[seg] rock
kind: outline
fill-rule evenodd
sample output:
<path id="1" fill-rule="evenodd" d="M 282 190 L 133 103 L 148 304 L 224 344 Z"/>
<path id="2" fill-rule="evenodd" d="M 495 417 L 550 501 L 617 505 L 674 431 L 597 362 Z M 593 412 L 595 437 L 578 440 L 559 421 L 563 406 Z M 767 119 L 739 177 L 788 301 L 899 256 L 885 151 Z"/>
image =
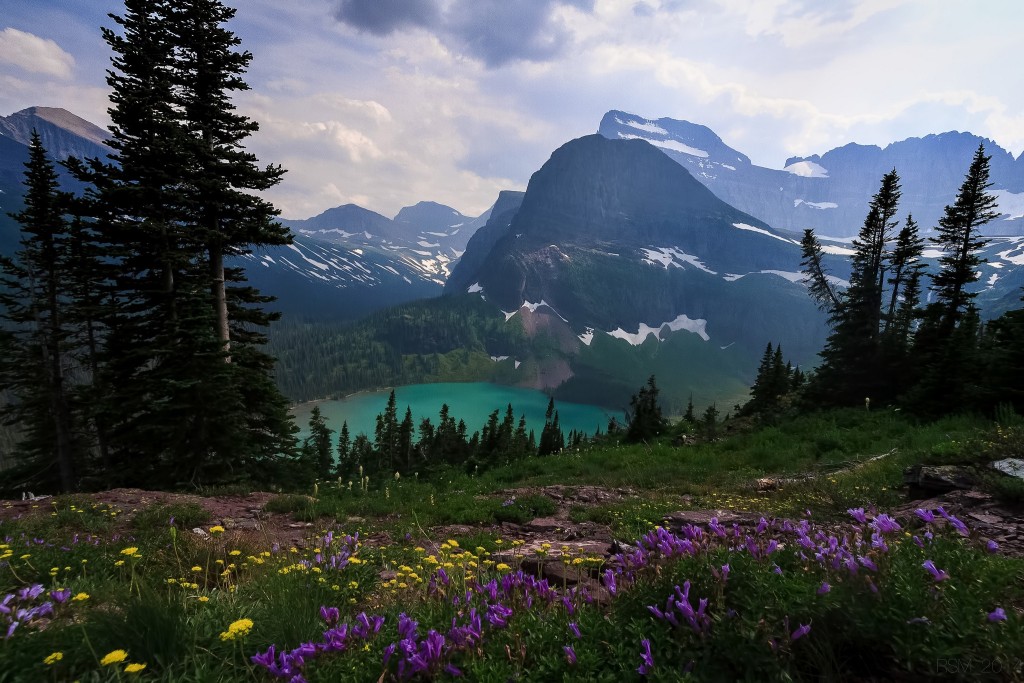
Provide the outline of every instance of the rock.
<path id="1" fill-rule="evenodd" d="M 210 536 L 208 532 L 201 528 L 197 527 L 192 529 L 192 532 L 202 538 L 209 538 Z"/>
<path id="2" fill-rule="evenodd" d="M 954 465 L 933 466 L 915 465 L 904 470 L 904 483 L 911 487 L 912 492 L 930 494 L 937 492 L 947 492 L 960 489 L 969 489 L 975 484 L 975 478 L 973 474 L 968 468 Z"/>
<path id="3" fill-rule="evenodd" d="M 993 525 L 1000 525 L 1004 520 L 1000 517 L 995 515 L 976 512 L 970 512 L 967 516 L 984 524 Z"/>
<path id="4" fill-rule="evenodd" d="M 346 523 L 353 524 L 361 524 L 365 522 L 365 520 L 363 517 L 355 516 L 350 516 L 346 518 Z"/>
<path id="5" fill-rule="evenodd" d="M 692 511 L 679 511 L 667 514 L 663 519 L 667 525 L 682 527 L 688 524 L 697 525 L 707 525 L 712 518 L 717 518 L 720 524 L 730 524 L 734 523 L 743 524 L 755 523 L 760 519 L 760 515 L 751 513 L 738 513 L 728 510 L 694 510 Z"/>
<path id="6" fill-rule="evenodd" d="M 1013 477 L 1024 479 L 1024 460 L 1015 458 L 1008 458 L 996 462 L 992 462 L 990 466 L 998 471 Z"/>
<path id="7" fill-rule="evenodd" d="M 528 523 L 526 526 L 530 529 L 537 531 L 545 531 L 549 532 L 563 529 L 567 527 L 568 525 L 566 521 L 553 518 L 537 518 Z"/>

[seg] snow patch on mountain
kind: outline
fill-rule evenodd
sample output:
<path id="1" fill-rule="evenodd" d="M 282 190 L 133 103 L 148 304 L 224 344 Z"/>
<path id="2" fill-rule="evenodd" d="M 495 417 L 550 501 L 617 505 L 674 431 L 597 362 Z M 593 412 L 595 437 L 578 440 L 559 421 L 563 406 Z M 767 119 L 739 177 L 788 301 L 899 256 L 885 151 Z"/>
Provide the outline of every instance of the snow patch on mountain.
<path id="1" fill-rule="evenodd" d="M 690 146 L 676 140 L 661 140 L 648 138 L 643 136 L 619 132 L 618 134 L 621 139 L 640 139 L 660 148 L 678 152 L 701 158 L 705 158 L 709 157 L 708 152 Z"/>
<path id="2" fill-rule="evenodd" d="M 500 356 L 490 356 L 490 360 L 493 362 L 500 362 L 508 359 L 510 357 L 506 355 L 502 355 Z"/>
<path id="3" fill-rule="evenodd" d="M 856 254 L 855 250 L 844 247 L 836 246 L 837 245 L 822 244 L 822 251 L 827 254 L 846 256 L 852 256 Z"/>
<path id="4" fill-rule="evenodd" d="M 1024 218 L 1024 192 L 1020 193 L 1015 193 L 1004 190 L 992 190 L 990 193 L 996 197 L 998 206 L 997 209 L 1000 214 L 1006 216 L 1006 220 L 1012 220 L 1020 218 Z"/>
<path id="5" fill-rule="evenodd" d="M 297 253 L 304 260 L 308 263 L 322 270 L 329 270 L 330 266 L 326 264 L 309 258 L 294 244 L 286 245 Z"/>
<path id="6" fill-rule="evenodd" d="M 661 265 L 666 269 L 672 266 L 683 268 L 683 264 L 688 264 L 705 272 L 715 275 L 717 272 L 711 270 L 696 256 L 681 251 L 675 247 L 659 247 L 655 249 L 642 249 L 645 255 L 644 262 L 653 265 Z"/>
<path id="7" fill-rule="evenodd" d="M 792 174 L 803 177 L 814 178 L 828 178 L 828 170 L 814 162 L 805 160 L 788 165 L 783 170 Z"/>
<path id="8" fill-rule="evenodd" d="M 470 293 L 478 293 L 483 291 L 483 288 L 477 283 L 473 283 L 468 287 L 467 292 Z"/>
<path id="9" fill-rule="evenodd" d="M 538 308 L 543 307 L 547 308 L 558 317 L 565 322 L 568 323 L 569 321 L 557 312 L 552 306 L 542 299 L 539 303 L 535 303 L 524 301 L 520 308 L 527 308 L 531 313 L 536 312 Z"/>
<path id="10" fill-rule="evenodd" d="M 635 120 L 623 121 L 616 117 L 616 121 L 621 124 L 643 131 L 656 134 L 667 135 L 668 131 L 654 123 L 649 121 L 639 121 Z"/>
<path id="11" fill-rule="evenodd" d="M 764 229 L 744 223 L 734 223 L 733 226 L 738 229 L 755 232 L 792 244 L 798 244 L 796 241 L 774 234 Z"/>
<path id="12" fill-rule="evenodd" d="M 684 330 L 698 335 L 705 341 L 711 340 L 706 331 L 707 319 L 691 319 L 683 313 L 673 320 L 665 322 L 655 326 L 649 326 L 644 323 L 639 323 L 637 333 L 630 333 L 621 328 L 608 332 L 610 336 L 624 340 L 634 346 L 639 346 L 646 340 L 649 335 L 654 334 L 656 339 L 662 341 L 661 332 L 666 326 L 672 331 Z"/>
<path id="13" fill-rule="evenodd" d="M 578 337 L 584 345 L 588 346 L 592 343 L 594 336 L 595 329 L 591 327 L 587 327 L 585 331 L 580 335 Z"/>
<path id="14" fill-rule="evenodd" d="M 839 204 L 832 202 L 812 202 L 802 199 L 794 199 L 794 208 L 804 205 L 814 209 L 822 210 L 838 208 Z"/>

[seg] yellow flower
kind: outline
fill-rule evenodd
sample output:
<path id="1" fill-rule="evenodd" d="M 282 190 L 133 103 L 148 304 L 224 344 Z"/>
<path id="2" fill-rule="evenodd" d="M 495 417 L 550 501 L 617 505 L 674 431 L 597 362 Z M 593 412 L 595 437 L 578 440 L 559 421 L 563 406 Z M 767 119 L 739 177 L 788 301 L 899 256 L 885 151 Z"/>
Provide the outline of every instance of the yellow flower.
<path id="1" fill-rule="evenodd" d="M 241 551 L 237 550 L 231 550 L 228 554 L 232 556 L 239 556 L 241 553 Z"/>
<path id="2" fill-rule="evenodd" d="M 127 659 L 127 654 L 125 650 L 118 649 L 109 653 L 101 659 L 100 664 L 104 666 L 121 663 Z"/>
<path id="3" fill-rule="evenodd" d="M 119 552 L 120 554 L 129 556 L 133 556 L 138 554 L 139 549 L 136 547 L 128 547 Z"/>
<path id="4" fill-rule="evenodd" d="M 202 603 L 208 602 L 210 598 L 207 596 L 199 596 L 197 601 L 204 602 Z"/>
<path id="5" fill-rule="evenodd" d="M 77 594 L 71 599 L 74 601 L 83 601 L 88 600 L 90 596 L 87 593 L 81 592 Z"/>
<path id="6" fill-rule="evenodd" d="M 191 571 L 195 572 L 199 572 L 202 571 L 202 567 L 201 567 L 197 565 L 191 568 Z"/>
<path id="7" fill-rule="evenodd" d="M 124 670 L 125 673 L 136 673 L 140 672 L 146 668 L 146 664 L 134 663 L 129 663 Z"/>
<path id="8" fill-rule="evenodd" d="M 223 641 L 232 640 L 247 635 L 253 627 L 253 621 L 247 618 L 243 618 L 235 621 L 230 624 L 227 631 L 221 633 L 219 638 Z"/>
<path id="9" fill-rule="evenodd" d="M 124 560 L 119 560 L 114 563 L 115 566 L 119 567 L 124 565 Z"/>
<path id="10" fill-rule="evenodd" d="M 225 531 L 224 527 L 220 525 L 215 525 L 209 529 L 210 534 L 224 533 Z"/>
<path id="11" fill-rule="evenodd" d="M 511 569 L 511 568 L 508 564 L 504 563 L 500 563 L 496 565 L 495 569 L 498 571 L 507 571 Z"/>
<path id="12" fill-rule="evenodd" d="M 459 546 L 458 542 L 457 541 L 452 539 L 448 539 L 447 542 L 451 547 L 458 548 Z"/>
<path id="13" fill-rule="evenodd" d="M 59 651 L 52 653 L 43 660 L 44 664 L 51 665 L 63 659 L 63 653 Z"/>

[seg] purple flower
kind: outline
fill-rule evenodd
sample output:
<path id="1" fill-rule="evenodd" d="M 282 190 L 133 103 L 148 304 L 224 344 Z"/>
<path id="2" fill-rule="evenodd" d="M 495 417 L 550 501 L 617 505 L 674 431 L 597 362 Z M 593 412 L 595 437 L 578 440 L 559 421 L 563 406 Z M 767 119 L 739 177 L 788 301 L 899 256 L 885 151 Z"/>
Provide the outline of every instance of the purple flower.
<path id="1" fill-rule="evenodd" d="M 642 664 L 637 668 L 637 672 L 641 675 L 646 675 L 650 673 L 654 666 L 654 662 L 651 650 L 649 639 L 643 639 L 641 642 L 642 649 L 641 654 Z"/>
<path id="2" fill-rule="evenodd" d="M 63 604 L 65 602 L 70 598 L 71 594 L 71 589 L 61 589 L 59 590 L 54 590 L 50 592 L 50 595 L 53 600 L 59 604 Z"/>
<path id="3" fill-rule="evenodd" d="M 791 641 L 794 641 L 804 636 L 810 632 L 811 628 L 810 623 L 806 625 L 800 625 L 791 635 Z"/>
<path id="4" fill-rule="evenodd" d="M 396 649 L 397 645 L 396 643 L 391 643 L 383 650 L 382 664 L 386 667 L 391 657 L 394 653 Z"/>
<path id="5" fill-rule="evenodd" d="M 617 586 L 614 572 L 610 568 L 604 572 L 603 581 L 605 587 L 612 596 L 615 596 L 617 592 Z"/>
<path id="6" fill-rule="evenodd" d="M 461 677 L 462 673 L 460 669 L 451 664 L 447 664 L 444 669 L 444 671 L 453 677 Z"/>
<path id="7" fill-rule="evenodd" d="M 851 515 L 857 522 L 863 524 L 867 522 L 866 514 L 863 508 L 852 508 L 847 510 L 847 513 Z"/>
<path id="8" fill-rule="evenodd" d="M 859 556 L 857 559 L 864 567 L 872 571 L 877 572 L 878 568 L 871 558 L 864 556 Z"/>
<path id="9" fill-rule="evenodd" d="M 938 569 L 935 565 L 933 561 L 929 559 L 922 563 L 922 567 L 928 571 L 936 582 L 940 582 L 949 578 L 949 574 L 943 570 Z"/>
<path id="10" fill-rule="evenodd" d="M 995 610 L 988 614 L 987 618 L 989 622 L 1005 621 L 1007 618 L 1005 611 L 1002 607 L 996 607 Z"/>
<path id="11" fill-rule="evenodd" d="M 571 622 L 567 625 L 570 631 L 576 638 L 581 638 L 581 633 L 577 623 L 575 622 Z"/>
<path id="12" fill-rule="evenodd" d="M 922 509 L 916 509 L 915 514 L 926 523 L 930 523 L 934 521 L 935 517 L 934 513 L 930 510 Z"/>
<path id="13" fill-rule="evenodd" d="M 320 606 L 320 616 L 327 624 L 332 626 L 340 620 L 340 613 L 338 607 L 332 607 Z"/>
<path id="14" fill-rule="evenodd" d="M 823 595 L 829 593 L 831 590 L 831 585 L 827 582 L 823 582 L 817 591 L 817 595 Z"/>
<path id="15" fill-rule="evenodd" d="M 562 646 L 567 660 L 570 665 L 575 665 L 577 661 L 576 654 L 573 647 L 569 645 Z"/>
<path id="16" fill-rule="evenodd" d="M 993 540 L 989 540 L 986 545 L 987 551 L 991 553 L 996 553 L 999 549 L 999 544 Z"/>
<path id="17" fill-rule="evenodd" d="M 879 533 L 884 534 L 894 532 L 900 530 L 901 526 L 893 518 L 888 515 L 883 513 L 876 516 L 872 524 L 876 528 Z"/>

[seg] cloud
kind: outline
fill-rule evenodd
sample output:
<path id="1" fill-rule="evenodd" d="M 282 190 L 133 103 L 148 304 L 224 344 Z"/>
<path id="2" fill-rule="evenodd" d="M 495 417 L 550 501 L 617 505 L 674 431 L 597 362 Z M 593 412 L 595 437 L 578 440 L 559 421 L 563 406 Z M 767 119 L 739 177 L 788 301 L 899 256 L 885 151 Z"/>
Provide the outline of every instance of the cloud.
<path id="1" fill-rule="evenodd" d="M 410 27 L 430 27 L 435 25 L 440 17 L 440 11 L 436 0 L 342 0 L 334 14 L 338 20 L 359 30 L 380 36 L 386 36 L 398 30 Z"/>
<path id="2" fill-rule="evenodd" d="M 339 21 L 356 29 L 379 36 L 386 36 L 404 29 L 424 29 L 435 35 L 443 45 L 454 53 L 482 61 L 487 66 L 493 68 L 519 61 L 546 62 L 560 55 L 573 43 L 571 24 L 566 17 L 566 11 L 576 10 L 589 13 L 593 11 L 595 0 L 532 0 L 527 3 L 510 3 L 505 0 L 454 0 L 444 5 L 438 0 L 415 0 L 409 3 L 398 0 L 342 0 L 334 15 Z"/>
<path id="3" fill-rule="evenodd" d="M 48 75 L 64 79 L 70 78 L 75 61 L 72 56 L 51 40 L 41 38 L 31 33 L 9 27 L 0 31 L 0 64 L 7 63 L 29 72 Z"/>

